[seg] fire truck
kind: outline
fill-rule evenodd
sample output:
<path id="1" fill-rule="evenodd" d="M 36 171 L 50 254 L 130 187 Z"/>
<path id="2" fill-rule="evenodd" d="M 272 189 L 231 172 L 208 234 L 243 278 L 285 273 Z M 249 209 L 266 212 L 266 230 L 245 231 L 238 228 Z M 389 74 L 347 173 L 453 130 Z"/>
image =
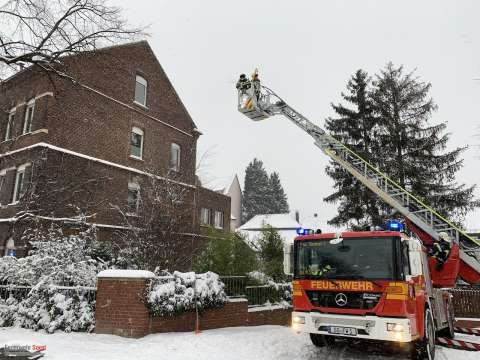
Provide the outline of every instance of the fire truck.
<path id="1" fill-rule="evenodd" d="M 293 302 L 292 327 L 297 332 L 308 333 L 315 346 L 330 346 L 339 338 L 367 339 L 402 344 L 409 348 L 412 359 L 434 359 L 436 336 L 454 338 L 454 316 L 451 296 L 447 289 L 455 287 L 459 279 L 470 284 L 480 284 L 480 242 L 385 174 L 293 108 L 272 90 L 261 83 L 256 71 L 250 79 L 243 74 L 237 83 L 238 97 L 238 110 L 253 121 L 260 121 L 281 114 L 313 138 L 315 146 L 389 205 L 403 221 L 391 221 L 382 231 L 347 231 L 339 233 L 331 233 L 302 229 L 294 242 L 292 252 L 288 246 L 285 252 L 285 267 L 288 274 L 293 267 Z M 440 267 L 437 259 L 428 256 L 428 248 L 438 242 L 442 233 L 452 240 L 449 258 Z"/>

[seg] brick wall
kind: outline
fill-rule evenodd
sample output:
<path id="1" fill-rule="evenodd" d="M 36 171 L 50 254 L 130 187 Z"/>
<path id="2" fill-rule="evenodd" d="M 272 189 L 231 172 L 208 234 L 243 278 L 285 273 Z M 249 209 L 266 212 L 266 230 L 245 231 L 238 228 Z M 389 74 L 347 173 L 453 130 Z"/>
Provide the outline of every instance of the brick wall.
<path id="1" fill-rule="evenodd" d="M 196 327 L 196 312 L 191 312 L 169 317 L 152 316 L 144 304 L 145 291 L 148 285 L 148 278 L 116 277 L 99 277 L 97 286 L 96 319 L 96 325 L 95 332 L 119 335 L 126 337 L 141 337 L 151 333 L 178 332 L 185 332 L 194 331 Z M 215 309 L 209 309 L 202 312 L 199 317 L 199 330 L 206 330 L 226 327 L 268 325 L 289 325 L 291 309 L 269 309 L 249 311 L 247 299 L 236 299 L 226 303 L 224 307 Z M 139 274 L 143 272 L 129 271 L 130 274 Z"/>
<path id="2" fill-rule="evenodd" d="M 198 211 L 196 215 L 200 219 L 200 208 L 206 208 L 211 210 L 210 217 L 210 225 L 213 226 L 214 224 L 214 210 L 221 211 L 224 215 L 224 230 L 229 231 L 230 229 L 231 205 L 231 198 L 222 194 L 203 187 L 198 187 L 197 194 L 197 207 Z M 206 226 L 201 226 L 205 232 Z"/>
<path id="3" fill-rule="evenodd" d="M 240 300 L 242 301 L 227 302 L 224 307 L 216 309 L 209 309 L 200 314 L 199 319 L 199 326 L 200 330 L 206 330 L 226 327 L 245 326 L 248 309 L 248 304 L 247 300 Z M 150 319 L 150 333 L 177 332 L 186 332 L 195 330 L 196 322 L 196 314 L 192 312 L 177 316 L 169 317 L 160 317 L 152 316 Z"/>
<path id="4" fill-rule="evenodd" d="M 266 309 L 258 311 L 258 309 L 252 308 L 248 313 L 247 325 L 250 326 L 268 325 L 272 325 L 291 326 L 291 316 L 292 310 L 290 309 L 277 308 L 271 309 Z"/>
<path id="5" fill-rule="evenodd" d="M 101 333 L 112 334 L 127 337 L 133 337 L 138 338 L 148 334 L 149 312 L 143 303 L 147 279 L 143 278 L 98 278 L 96 301 L 96 310 L 95 314 L 96 322 L 95 333 Z"/>

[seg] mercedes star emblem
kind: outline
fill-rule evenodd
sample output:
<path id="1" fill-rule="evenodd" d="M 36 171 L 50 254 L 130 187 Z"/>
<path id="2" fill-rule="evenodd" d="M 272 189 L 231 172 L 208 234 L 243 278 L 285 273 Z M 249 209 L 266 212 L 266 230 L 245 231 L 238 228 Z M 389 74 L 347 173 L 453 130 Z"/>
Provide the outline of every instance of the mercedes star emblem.
<path id="1" fill-rule="evenodd" d="M 338 293 L 335 297 L 335 301 L 338 306 L 342 307 L 346 305 L 347 303 L 347 296 L 343 293 Z"/>

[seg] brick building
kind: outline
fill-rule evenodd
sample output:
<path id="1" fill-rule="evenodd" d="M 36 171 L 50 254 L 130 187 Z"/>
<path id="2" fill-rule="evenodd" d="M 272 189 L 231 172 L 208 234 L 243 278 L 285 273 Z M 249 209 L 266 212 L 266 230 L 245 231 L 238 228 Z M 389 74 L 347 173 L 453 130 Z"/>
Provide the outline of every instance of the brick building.
<path id="1" fill-rule="evenodd" d="M 151 178 L 160 179 L 164 184 L 182 189 L 183 197 L 176 205 L 187 215 L 183 232 L 194 238 L 201 233 L 201 225 L 209 225 L 228 230 L 230 215 L 230 199 L 197 185 L 195 172 L 196 164 L 196 144 L 200 133 L 177 94 L 147 42 L 143 41 L 108 48 L 64 59 L 66 77 L 50 76 L 35 69 L 24 69 L 0 85 L 0 255 L 13 251 L 21 257 L 26 250 L 21 235 L 30 222 L 39 220 L 60 222 L 66 227 L 74 227 L 81 213 L 87 223 L 95 224 L 101 238 L 111 238 L 114 231 L 123 228 L 129 217 L 135 218 L 142 188 Z"/>

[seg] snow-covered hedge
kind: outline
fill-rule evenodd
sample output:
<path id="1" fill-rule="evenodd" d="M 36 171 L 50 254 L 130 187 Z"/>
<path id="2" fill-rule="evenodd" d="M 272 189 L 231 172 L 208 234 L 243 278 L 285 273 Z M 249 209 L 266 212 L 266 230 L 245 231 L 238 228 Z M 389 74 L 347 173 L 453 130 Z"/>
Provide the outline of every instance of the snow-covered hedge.
<path id="1" fill-rule="evenodd" d="M 50 333 L 58 329 L 66 331 L 92 331 L 95 319 L 94 313 L 95 305 L 94 296 L 87 296 L 88 292 L 84 287 L 94 287 L 96 283 L 96 277 L 98 272 L 106 268 L 105 264 L 94 259 L 91 255 L 91 246 L 93 237 L 90 231 L 84 232 L 77 235 L 64 236 L 58 228 L 52 228 L 45 233 L 34 234 L 29 240 L 33 248 L 27 257 L 22 258 L 4 257 L 0 258 L 0 283 L 3 287 L 2 292 L 10 296 L 5 300 L 0 300 L 0 326 L 18 326 L 35 330 L 43 329 Z M 74 287 L 69 289 L 62 288 L 62 286 Z M 28 287 L 23 289 L 18 286 Z"/>
<path id="2" fill-rule="evenodd" d="M 226 303 L 227 299 L 223 284 L 218 275 L 212 272 L 208 272 L 201 274 L 196 274 L 192 272 L 183 273 L 179 272 L 175 272 L 153 280 L 151 287 L 147 292 L 146 297 L 147 306 L 154 315 L 163 316 L 169 316 L 181 313 L 195 310 L 196 304 L 199 311 L 210 308 L 216 308 L 221 307 Z"/>

